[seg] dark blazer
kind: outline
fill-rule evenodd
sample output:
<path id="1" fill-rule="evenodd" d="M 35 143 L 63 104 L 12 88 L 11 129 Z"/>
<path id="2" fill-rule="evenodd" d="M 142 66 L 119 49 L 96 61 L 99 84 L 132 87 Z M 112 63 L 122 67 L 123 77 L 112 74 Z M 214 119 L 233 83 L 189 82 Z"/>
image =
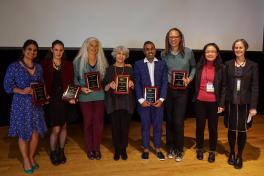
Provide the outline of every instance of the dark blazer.
<path id="1" fill-rule="evenodd" d="M 249 104 L 251 109 L 252 108 L 256 109 L 257 107 L 259 88 L 259 78 L 258 65 L 254 62 L 247 59 L 246 64 L 243 70 L 243 75 L 241 79 L 241 85 L 240 92 L 241 97 L 240 98 L 241 104 Z M 235 59 L 228 61 L 225 63 L 226 67 L 227 85 L 226 94 L 226 100 L 232 103 L 233 101 L 233 94 L 236 87 L 235 79 L 234 75 L 235 65 Z"/>
<path id="2" fill-rule="evenodd" d="M 43 75 L 46 88 L 46 89 L 49 95 L 50 94 L 53 80 L 53 73 L 54 69 L 53 68 L 53 64 L 51 59 L 44 59 L 41 63 L 43 70 Z M 73 66 L 72 62 L 67 61 L 63 60 L 62 62 L 61 69 L 61 79 L 64 92 L 69 84 L 73 84 Z"/>
<path id="3" fill-rule="evenodd" d="M 215 72 L 213 85 L 214 85 L 215 94 L 218 107 L 224 107 L 225 103 L 226 82 L 225 70 L 225 67 L 222 63 L 220 66 L 215 66 Z M 201 80 L 203 65 L 197 65 L 195 78 L 194 97 L 193 99 L 195 102 L 198 96 Z"/>
<path id="4" fill-rule="evenodd" d="M 143 90 L 145 86 L 151 86 L 151 82 L 148 69 L 147 63 L 144 63 L 144 59 L 143 59 L 136 62 L 135 63 L 134 68 L 135 88 L 136 96 L 137 100 L 141 98 L 144 98 L 143 94 Z M 168 75 L 168 69 L 166 64 L 165 61 L 161 60 L 158 60 L 158 62 L 155 62 L 154 72 L 154 76 L 155 86 L 159 87 L 158 88 L 159 94 L 159 98 L 163 98 L 165 99 L 167 94 L 167 90 L 168 78 L 167 73 Z"/>

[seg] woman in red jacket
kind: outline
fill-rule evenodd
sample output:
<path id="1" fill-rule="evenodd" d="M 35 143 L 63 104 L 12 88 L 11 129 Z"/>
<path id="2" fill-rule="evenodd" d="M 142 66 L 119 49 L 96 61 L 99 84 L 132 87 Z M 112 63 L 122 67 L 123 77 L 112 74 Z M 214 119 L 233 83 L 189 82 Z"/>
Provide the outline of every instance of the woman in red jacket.
<path id="1" fill-rule="evenodd" d="M 57 165 L 61 163 L 66 163 L 66 158 L 64 154 L 64 147 L 66 139 L 67 133 L 66 125 L 68 118 L 69 103 L 71 104 L 75 104 L 75 100 L 71 100 L 68 102 L 63 101 L 62 98 L 63 93 L 66 89 L 69 84 L 73 84 L 73 66 L 71 62 L 64 60 L 64 43 L 58 40 L 55 40 L 52 45 L 46 59 L 42 63 L 43 70 L 44 74 L 44 79 L 47 91 L 50 97 L 50 103 L 47 105 L 46 114 L 50 123 L 51 129 L 50 142 L 50 146 L 51 150 L 50 157 L 52 164 Z"/>

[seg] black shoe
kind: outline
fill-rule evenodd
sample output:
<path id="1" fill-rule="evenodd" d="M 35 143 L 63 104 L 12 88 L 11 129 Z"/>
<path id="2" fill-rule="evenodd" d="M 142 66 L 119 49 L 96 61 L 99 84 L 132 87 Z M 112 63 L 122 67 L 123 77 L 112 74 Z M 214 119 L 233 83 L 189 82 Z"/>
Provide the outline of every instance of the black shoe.
<path id="1" fill-rule="evenodd" d="M 64 153 L 64 149 L 63 148 L 61 149 L 60 147 L 59 151 L 58 156 L 60 163 L 64 164 L 65 162 L 66 164 L 66 158 Z"/>
<path id="2" fill-rule="evenodd" d="M 91 151 L 90 150 L 87 154 L 87 156 L 90 160 L 94 160 L 95 158 L 94 153 Z"/>
<path id="3" fill-rule="evenodd" d="M 120 159 L 120 154 L 118 150 L 115 150 L 114 154 L 114 158 L 113 156 L 114 160 L 116 160 L 116 161 Z"/>
<path id="4" fill-rule="evenodd" d="M 145 160 L 149 159 L 149 152 L 143 152 L 141 156 L 142 159 Z"/>
<path id="5" fill-rule="evenodd" d="M 237 156 L 237 157 L 234 164 L 235 169 L 241 169 L 243 164 L 242 157 Z"/>
<path id="6" fill-rule="evenodd" d="M 196 157 L 198 160 L 203 160 L 203 151 L 201 150 L 197 150 L 196 153 L 197 154 Z"/>
<path id="7" fill-rule="evenodd" d="M 101 157 L 101 152 L 99 151 L 95 151 L 94 154 L 94 156 L 96 160 L 100 160 L 102 156 Z"/>
<path id="8" fill-rule="evenodd" d="M 56 151 L 51 151 L 50 156 L 51 163 L 54 165 L 59 165 L 60 163 L 60 159 L 59 161 L 58 155 Z"/>
<path id="9" fill-rule="evenodd" d="M 174 151 L 173 148 L 170 148 L 168 151 L 167 156 L 169 159 L 173 159 L 174 155 Z"/>
<path id="10" fill-rule="evenodd" d="M 230 153 L 229 155 L 228 164 L 230 165 L 234 165 L 235 163 L 235 154 L 234 153 Z"/>
<path id="11" fill-rule="evenodd" d="M 210 153 L 209 151 L 208 162 L 211 163 L 215 162 L 215 152 L 211 151 Z"/>
<path id="12" fill-rule="evenodd" d="M 127 155 L 126 149 L 122 149 L 121 152 L 121 156 L 122 160 L 127 160 L 128 156 Z"/>
<path id="13" fill-rule="evenodd" d="M 157 152 L 157 156 L 160 161 L 166 160 L 165 159 L 165 157 L 163 153 L 161 152 Z"/>

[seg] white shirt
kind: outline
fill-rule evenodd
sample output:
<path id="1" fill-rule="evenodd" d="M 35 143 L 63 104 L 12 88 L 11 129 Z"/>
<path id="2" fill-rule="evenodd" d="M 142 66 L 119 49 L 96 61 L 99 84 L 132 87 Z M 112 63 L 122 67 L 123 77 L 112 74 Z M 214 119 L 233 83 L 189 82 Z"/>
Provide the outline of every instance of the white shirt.
<path id="1" fill-rule="evenodd" d="M 151 84 L 151 86 L 155 86 L 154 71 L 155 66 L 155 62 L 158 62 L 158 59 L 156 58 L 154 58 L 152 62 L 149 62 L 147 58 L 144 58 L 144 63 L 147 63 L 149 73 Z M 138 98 L 138 101 L 141 105 L 145 100 L 144 98 L 140 98 L 139 100 Z M 160 99 L 163 103 L 164 99 L 164 98 L 160 98 Z"/>
<path id="2" fill-rule="evenodd" d="M 155 86 L 154 73 L 155 62 L 159 61 L 158 60 L 157 58 L 153 58 L 155 59 L 151 62 L 150 63 L 146 57 L 144 60 L 144 63 L 147 63 L 149 73 L 151 84 L 151 86 Z"/>

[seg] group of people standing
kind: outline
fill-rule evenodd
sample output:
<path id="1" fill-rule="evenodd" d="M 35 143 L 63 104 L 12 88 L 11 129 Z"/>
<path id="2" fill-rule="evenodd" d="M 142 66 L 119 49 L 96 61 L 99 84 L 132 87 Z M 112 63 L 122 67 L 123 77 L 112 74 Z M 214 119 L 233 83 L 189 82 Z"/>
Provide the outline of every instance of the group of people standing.
<path id="1" fill-rule="evenodd" d="M 112 129 L 112 136 L 114 151 L 113 160 L 127 160 L 128 156 L 126 149 L 128 144 L 129 123 L 136 105 L 141 121 L 141 130 L 143 151 L 141 157 L 145 160 L 149 159 L 150 141 L 150 127 L 153 126 L 153 142 L 156 155 L 159 160 L 164 160 L 165 157 L 161 150 L 162 122 L 165 111 L 166 117 L 166 134 L 167 156 L 170 160 L 175 157 L 175 161 L 182 161 L 184 154 L 184 119 L 188 98 L 188 85 L 195 80 L 193 101 L 195 102 L 196 122 L 196 147 L 197 159 L 202 160 L 204 153 L 204 133 L 206 117 L 208 119 L 209 139 L 209 151 L 208 162 L 215 162 L 217 139 L 218 113 L 225 112 L 225 124 L 228 129 L 228 140 L 230 148 L 228 163 L 238 169 L 242 167 L 242 154 L 246 141 L 246 133 L 252 122 L 252 116 L 256 115 L 256 111 L 258 99 L 258 64 L 246 59 L 245 54 L 249 44 L 243 39 L 239 39 L 234 42 L 232 48 L 236 58 L 223 64 L 221 59 L 219 47 L 214 43 L 209 43 L 204 46 L 200 60 L 196 65 L 193 51 L 185 46 L 183 33 L 177 28 L 172 28 L 167 32 L 165 40 L 165 48 L 161 55 L 161 59 L 157 59 L 155 44 L 150 41 L 146 41 L 143 46 L 145 58 L 136 62 L 133 69 L 130 64 L 126 64 L 125 60 L 129 57 L 129 50 L 123 46 L 118 46 L 113 49 L 112 55 L 115 60 L 114 64 L 109 66 L 100 42 L 97 38 L 92 37 L 85 40 L 73 62 L 65 61 L 64 56 L 64 44 L 58 40 L 54 41 L 47 56 L 40 64 L 33 62 L 37 55 L 38 45 L 35 40 L 28 40 L 24 43 L 22 58 L 8 66 L 4 80 L 4 87 L 7 93 L 14 94 L 11 108 L 9 136 L 18 136 L 19 149 L 23 157 L 24 173 L 31 174 L 40 167 L 35 159 L 35 153 L 38 142 L 39 135 L 43 136 L 47 129 L 44 117 L 44 112 L 41 106 L 37 106 L 32 103 L 32 83 L 45 83 L 47 93 L 49 97 L 49 102 L 46 106 L 45 114 L 51 127 L 50 140 L 50 161 L 55 165 L 66 162 L 66 157 L 64 153 L 64 148 L 67 135 L 68 109 L 78 102 L 82 115 L 86 156 L 91 160 L 100 160 L 102 156 L 100 149 L 104 120 L 105 110 L 111 119 Z M 100 80 L 101 88 L 93 91 L 87 87 L 84 74 L 98 71 Z M 78 100 L 72 99 L 64 102 L 61 97 L 69 84 L 80 86 L 81 91 Z M 117 75 L 124 75 L 129 76 L 128 87 L 130 92 L 126 94 L 115 94 L 117 84 L 115 80 Z M 181 78 L 184 86 L 180 89 L 174 89 L 175 72 L 181 72 L 186 74 Z M 146 97 L 146 88 L 151 88 L 157 91 L 153 102 Z M 237 154 L 235 148 L 236 142 L 238 147 Z"/>

